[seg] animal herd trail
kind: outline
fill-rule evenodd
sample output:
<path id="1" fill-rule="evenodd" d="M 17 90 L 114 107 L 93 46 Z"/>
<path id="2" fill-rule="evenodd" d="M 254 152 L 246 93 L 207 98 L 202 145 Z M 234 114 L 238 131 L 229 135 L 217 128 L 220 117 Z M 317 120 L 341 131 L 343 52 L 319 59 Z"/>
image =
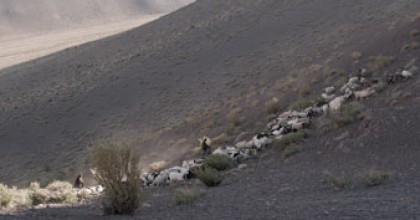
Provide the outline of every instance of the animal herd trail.
<path id="1" fill-rule="evenodd" d="M 251 140 L 238 142 L 231 146 L 228 145 L 219 147 L 210 154 L 214 155 L 225 156 L 231 159 L 236 165 L 238 161 L 244 161 L 248 159 L 253 158 L 261 151 L 266 149 L 276 141 L 283 141 L 292 143 L 296 140 L 290 136 L 297 138 L 305 138 L 305 129 L 309 128 L 315 119 L 328 114 L 340 114 L 345 104 L 353 100 L 364 99 L 369 97 L 376 93 L 377 86 L 380 86 L 380 82 L 384 83 L 386 82 L 390 85 L 396 83 L 403 82 L 413 77 L 413 73 L 405 70 L 394 74 L 388 75 L 383 79 L 369 79 L 366 69 L 361 69 L 358 77 L 350 77 L 346 83 L 338 90 L 333 86 L 325 88 L 321 96 L 326 97 L 333 97 L 317 101 L 314 105 L 304 109 L 290 110 L 282 113 L 276 118 L 268 123 L 265 130 L 255 135 Z M 206 149 L 210 147 L 206 145 L 207 137 L 201 140 L 203 148 L 203 154 L 202 158 L 184 161 L 182 167 L 178 166 L 157 172 L 150 169 L 142 174 L 142 179 L 145 187 L 167 185 L 173 182 L 173 178 L 169 175 L 173 172 L 181 175 L 175 181 L 187 180 L 190 175 L 195 169 L 203 167 L 207 158 Z M 290 150 L 289 156 L 300 150 L 298 148 Z"/>

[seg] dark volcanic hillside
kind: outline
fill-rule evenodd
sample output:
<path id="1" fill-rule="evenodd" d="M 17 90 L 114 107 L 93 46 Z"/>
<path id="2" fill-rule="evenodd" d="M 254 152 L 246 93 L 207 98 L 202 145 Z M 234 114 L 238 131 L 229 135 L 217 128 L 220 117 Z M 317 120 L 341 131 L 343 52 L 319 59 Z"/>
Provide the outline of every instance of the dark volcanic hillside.
<path id="1" fill-rule="evenodd" d="M 171 132 L 171 128 L 182 122 L 187 117 L 206 119 L 212 117 L 221 122 L 211 125 L 207 132 L 215 136 L 225 125 L 225 114 L 233 108 L 241 107 L 244 115 L 253 115 L 242 120 L 245 127 L 254 119 L 263 117 L 263 100 L 271 96 L 278 96 L 286 105 L 297 95 L 290 86 L 322 86 L 324 76 L 317 71 L 309 78 L 300 78 L 300 70 L 314 64 L 326 65 L 343 56 L 348 57 L 355 49 L 351 47 L 363 43 L 365 38 L 383 33 L 377 31 L 397 24 L 408 19 L 420 9 L 420 2 L 413 0 L 372 0 L 368 1 L 304 0 L 283 1 L 271 0 L 212 1 L 202 0 L 147 25 L 120 35 L 77 47 L 28 63 L 0 71 L 0 141 L 1 147 L 0 170 L 0 182 L 12 184 L 22 184 L 37 178 L 73 178 L 74 174 L 87 167 L 85 161 L 88 143 L 104 137 L 112 137 L 118 140 L 134 140 L 149 137 L 147 145 L 142 145 L 144 152 L 163 150 L 169 152 L 160 158 L 176 152 L 175 157 L 189 151 L 198 134 L 204 135 L 192 129 L 185 132 Z M 186 143 L 173 146 L 171 141 L 189 137 Z M 288 78 L 294 79 L 290 85 L 279 80 Z M 275 85 L 280 85 L 281 95 L 274 89 Z M 235 102 L 237 97 L 245 97 L 243 102 Z M 342 51 L 336 51 L 344 45 L 348 46 Z M 261 99 L 261 103 L 247 104 Z M 219 115 L 211 115 L 218 111 Z"/>

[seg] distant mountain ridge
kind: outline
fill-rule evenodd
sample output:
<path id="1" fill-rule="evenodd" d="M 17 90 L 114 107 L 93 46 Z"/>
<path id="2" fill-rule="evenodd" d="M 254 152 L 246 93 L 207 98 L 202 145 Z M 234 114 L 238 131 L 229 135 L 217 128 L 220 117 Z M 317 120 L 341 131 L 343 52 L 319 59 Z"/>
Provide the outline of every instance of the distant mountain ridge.
<path id="1" fill-rule="evenodd" d="M 74 0 L 70 1 L 56 0 L 2 0 L 0 3 L 0 34 L 4 34 L 50 30 L 74 27 L 90 24 L 99 24 L 117 20 L 125 19 L 129 17 L 164 13 L 175 10 L 188 4 L 194 2 L 194 0 Z"/>

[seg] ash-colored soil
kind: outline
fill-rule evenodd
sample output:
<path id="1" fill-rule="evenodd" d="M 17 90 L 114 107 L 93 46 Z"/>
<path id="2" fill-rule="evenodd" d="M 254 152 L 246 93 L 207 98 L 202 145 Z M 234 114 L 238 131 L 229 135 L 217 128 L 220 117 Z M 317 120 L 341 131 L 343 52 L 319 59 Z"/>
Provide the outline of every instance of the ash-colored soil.
<path id="1" fill-rule="evenodd" d="M 5 148 L 0 164 L 0 181 L 8 183 L 21 183 L 37 176 L 51 174 L 51 168 L 45 169 L 48 164 L 72 174 L 68 168 L 77 165 L 86 153 L 86 142 L 108 136 L 131 139 L 151 131 L 158 131 L 177 123 L 186 116 L 204 114 L 205 110 L 214 106 L 222 109 L 232 107 L 219 102 L 250 93 L 254 99 L 276 96 L 287 104 L 300 95 L 292 88 L 276 90 L 276 82 L 312 65 L 330 65 L 349 74 L 369 62 L 369 57 L 381 54 L 392 56 L 397 60 L 378 74 L 382 77 L 387 72 L 393 72 L 420 55 L 416 49 L 402 50 L 403 46 L 419 41 L 409 33 L 420 26 L 413 18 L 420 9 L 420 3 L 416 1 L 350 1 L 342 2 L 330 0 L 296 1 L 228 1 L 219 2 L 202 0 L 140 28 L 127 33 L 56 54 L 46 58 L 2 71 L 0 81 L 0 94 L 7 94 L 8 98 L 2 96 L 1 133 L 0 139 Z M 210 189 L 206 196 L 190 206 L 174 206 L 170 200 L 173 190 L 166 188 L 155 190 L 147 201 L 150 206 L 141 208 L 134 219 L 397 219 L 417 219 L 420 213 L 418 162 L 418 113 L 420 85 L 418 77 L 410 81 L 388 88 L 384 93 L 362 102 L 367 106 L 369 117 L 348 127 L 325 132 L 317 131 L 305 142 L 302 153 L 285 160 L 274 149 L 261 158 L 250 162 L 250 170 L 229 176 L 220 187 Z M 9 218 L 36 219 L 90 219 L 101 218 L 98 205 L 83 207 L 22 212 Z M 373 188 L 365 188 L 357 180 L 359 174 L 370 167 L 392 172 L 391 177 L 384 185 Z M 322 183 L 324 171 L 353 177 L 355 183 L 351 189 L 338 191 Z M 334 83 L 334 79 L 324 79 L 322 69 L 295 81 L 318 94 L 320 88 Z M 187 147 L 174 149 L 166 145 L 153 144 L 144 147 L 143 151 L 171 152 L 171 156 L 181 155 Z M 242 113 L 250 113 L 266 124 L 261 104 Z M 355 64 L 350 57 L 353 51 L 363 52 L 363 59 Z M 256 118 L 243 119 L 245 126 L 248 121 Z M 244 130 L 251 132 L 253 128 L 247 126 Z M 125 217 L 108 217 L 114 219 L 125 219 Z M 400 94 L 394 97 L 393 92 Z"/>

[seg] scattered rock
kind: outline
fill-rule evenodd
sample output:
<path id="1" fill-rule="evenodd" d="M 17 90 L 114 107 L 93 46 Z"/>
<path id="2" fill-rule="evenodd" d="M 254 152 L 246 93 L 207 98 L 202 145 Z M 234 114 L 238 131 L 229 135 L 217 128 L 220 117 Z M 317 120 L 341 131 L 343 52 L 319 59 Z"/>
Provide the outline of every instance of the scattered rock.
<path id="1" fill-rule="evenodd" d="M 145 203 L 142 204 L 142 207 L 147 208 L 148 208 L 152 207 L 150 204 L 145 202 Z"/>

